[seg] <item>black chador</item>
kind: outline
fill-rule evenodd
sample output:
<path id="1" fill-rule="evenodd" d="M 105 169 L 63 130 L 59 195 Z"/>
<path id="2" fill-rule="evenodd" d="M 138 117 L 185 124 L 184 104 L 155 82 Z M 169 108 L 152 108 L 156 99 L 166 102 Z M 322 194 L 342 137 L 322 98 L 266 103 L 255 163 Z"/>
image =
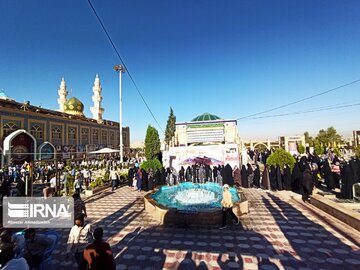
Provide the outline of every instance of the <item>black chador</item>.
<path id="1" fill-rule="evenodd" d="M 160 185 L 165 185 L 166 183 L 166 177 L 167 175 L 165 169 L 163 168 L 165 167 L 161 168 L 160 175 Z"/>
<path id="2" fill-rule="evenodd" d="M 295 163 L 292 173 L 291 177 L 291 181 L 292 191 L 297 192 L 300 190 L 300 181 L 302 177 L 302 173 L 300 171 L 299 164 L 297 163 Z"/>
<path id="3" fill-rule="evenodd" d="M 270 186 L 271 190 L 277 190 L 277 186 L 276 173 L 276 168 L 272 165 L 271 165 L 269 174 L 270 182 Z"/>
<path id="4" fill-rule="evenodd" d="M 232 169 L 230 165 L 228 164 L 227 164 L 224 169 L 224 173 L 223 184 L 227 184 L 231 186 L 235 185 L 234 184 L 234 182 L 232 174 Z"/>
<path id="5" fill-rule="evenodd" d="M 249 184 L 248 179 L 247 170 L 245 166 L 246 165 L 242 165 L 242 167 L 240 173 L 241 179 L 241 183 L 242 187 L 247 188 L 249 188 Z"/>
<path id="6" fill-rule="evenodd" d="M 155 183 L 154 181 L 155 187 L 158 187 L 160 185 L 161 181 L 161 174 L 159 169 L 157 169 L 155 175 Z"/>
<path id="7" fill-rule="evenodd" d="M 256 167 L 254 171 L 253 186 L 257 188 L 260 188 L 260 170 L 259 165 L 256 165 Z"/>
<path id="8" fill-rule="evenodd" d="M 283 186 L 284 190 L 292 190 L 291 181 L 291 174 L 290 167 L 287 165 L 285 165 L 283 176 Z"/>
<path id="9" fill-rule="evenodd" d="M 279 165 L 277 165 L 276 170 L 276 178 L 277 190 L 283 190 L 282 177 L 281 170 Z"/>

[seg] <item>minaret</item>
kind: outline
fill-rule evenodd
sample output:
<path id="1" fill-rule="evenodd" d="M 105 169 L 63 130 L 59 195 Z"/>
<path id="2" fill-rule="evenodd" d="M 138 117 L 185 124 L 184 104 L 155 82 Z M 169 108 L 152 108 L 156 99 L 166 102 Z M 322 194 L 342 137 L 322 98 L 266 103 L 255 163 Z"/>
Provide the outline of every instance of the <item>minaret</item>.
<path id="1" fill-rule="evenodd" d="M 102 97 L 101 94 L 102 88 L 100 82 L 100 80 L 98 74 L 96 74 L 96 77 L 94 82 L 93 91 L 94 95 L 92 97 L 93 103 L 94 101 L 94 106 L 90 108 L 90 112 L 91 111 L 93 115 L 93 119 L 97 120 L 100 124 L 101 123 L 103 122 L 102 115 L 104 111 L 104 110 L 101 106 Z"/>
<path id="2" fill-rule="evenodd" d="M 64 112 L 64 104 L 67 100 L 67 96 L 68 92 L 67 93 L 66 83 L 63 77 L 60 84 L 60 87 L 58 91 L 59 97 L 57 100 L 59 105 L 59 110 L 60 112 Z"/>

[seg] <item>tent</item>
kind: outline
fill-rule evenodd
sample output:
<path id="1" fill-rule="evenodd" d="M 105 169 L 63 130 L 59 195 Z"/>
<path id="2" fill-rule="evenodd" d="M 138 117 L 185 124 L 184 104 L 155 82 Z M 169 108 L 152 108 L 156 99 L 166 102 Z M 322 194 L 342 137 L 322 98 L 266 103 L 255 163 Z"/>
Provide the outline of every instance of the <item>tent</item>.
<path id="1" fill-rule="evenodd" d="M 115 153 L 119 153 L 120 151 L 121 150 L 117 150 L 109 148 L 104 148 L 94 151 L 88 153 L 91 154 L 104 154 Z"/>
<path id="2" fill-rule="evenodd" d="M 225 163 L 221 161 L 214 158 L 209 157 L 205 156 L 202 157 L 198 156 L 197 157 L 189 158 L 180 163 L 182 165 L 190 165 L 197 164 L 202 165 L 200 164 L 207 165 L 222 165 Z"/>

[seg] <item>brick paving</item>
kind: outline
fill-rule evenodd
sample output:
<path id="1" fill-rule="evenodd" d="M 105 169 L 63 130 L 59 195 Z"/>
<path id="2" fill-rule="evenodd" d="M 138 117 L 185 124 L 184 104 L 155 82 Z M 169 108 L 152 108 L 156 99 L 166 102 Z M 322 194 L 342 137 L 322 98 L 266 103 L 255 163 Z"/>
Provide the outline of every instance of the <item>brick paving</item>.
<path id="1" fill-rule="evenodd" d="M 358 232 L 310 205 L 305 205 L 301 202 L 282 195 L 282 192 L 274 193 L 251 189 L 245 190 L 245 194 L 249 200 L 250 214 L 241 218 L 241 225 L 232 225 L 222 231 L 217 228 L 183 228 L 159 226 L 144 209 L 143 200 L 144 193 L 136 193 L 129 187 L 125 186 L 113 192 L 106 192 L 97 198 L 88 200 L 87 205 L 88 215 L 95 226 L 102 226 L 104 230 L 104 235 L 111 245 L 118 269 L 269 269 L 335 269 L 360 269 L 360 252 L 358 238 Z M 58 248 L 54 251 L 54 258 L 52 269 L 76 269 L 74 261 L 70 259 L 65 259 L 66 244 L 69 229 L 59 230 L 61 238 Z"/>

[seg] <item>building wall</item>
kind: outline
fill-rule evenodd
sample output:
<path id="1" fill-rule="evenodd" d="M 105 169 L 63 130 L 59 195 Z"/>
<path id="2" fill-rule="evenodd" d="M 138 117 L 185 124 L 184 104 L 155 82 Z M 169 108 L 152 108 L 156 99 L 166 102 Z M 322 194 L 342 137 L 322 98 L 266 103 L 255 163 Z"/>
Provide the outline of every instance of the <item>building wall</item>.
<path id="1" fill-rule="evenodd" d="M 239 143 L 239 137 L 236 120 L 216 120 L 212 121 L 204 121 L 194 122 L 176 123 L 175 140 L 175 146 L 186 146 L 194 143 L 196 139 L 193 139 L 197 136 L 203 140 L 203 143 L 209 143 L 213 142 L 218 143 Z M 200 126 L 195 128 L 194 126 Z M 193 128 L 190 127 L 193 126 Z"/>
<path id="2" fill-rule="evenodd" d="M 37 141 L 37 146 L 46 141 L 52 143 L 56 148 L 59 153 L 69 149 L 73 152 L 79 152 L 74 156 L 80 158 L 83 154 L 80 152 L 90 151 L 107 146 L 114 148 L 119 148 L 119 123 L 107 121 L 103 124 L 99 124 L 87 118 L 79 119 L 71 119 L 72 116 L 68 115 L 59 116 L 41 112 L 19 110 L 16 102 L 13 106 L 0 106 L 0 133 L 1 149 L 3 146 L 3 141 L 8 134 L 18 129 L 25 129 L 35 137 Z M 129 127 L 123 127 L 123 143 L 125 152 L 130 146 L 130 131 Z M 65 159 L 70 155 L 63 155 Z"/>

